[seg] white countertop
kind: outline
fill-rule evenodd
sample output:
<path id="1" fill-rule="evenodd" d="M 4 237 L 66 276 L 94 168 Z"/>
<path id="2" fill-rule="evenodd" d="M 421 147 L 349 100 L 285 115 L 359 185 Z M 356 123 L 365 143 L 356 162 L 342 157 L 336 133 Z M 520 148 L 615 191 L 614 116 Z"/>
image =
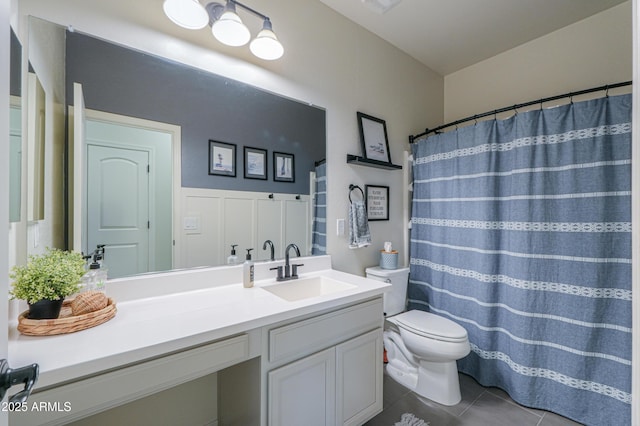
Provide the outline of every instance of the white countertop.
<path id="1" fill-rule="evenodd" d="M 256 277 L 261 278 L 253 288 L 245 288 L 234 279 L 241 273 L 241 266 L 210 268 L 193 271 L 184 271 L 109 282 L 107 293 L 116 300 L 117 314 L 113 319 L 96 327 L 70 334 L 38 337 L 21 335 L 16 328 L 16 320 L 9 326 L 9 358 L 15 367 L 38 362 L 41 373 L 35 388 L 53 386 L 99 372 L 231 336 L 277 322 L 359 301 L 381 294 L 389 288 L 390 284 L 332 270 L 329 255 L 316 258 L 304 258 L 308 271 L 300 274 L 300 278 L 323 276 L 354 285 L 354 287 L 340 292 L 293 302 L 283 300 L 260 287 L 276 283 L 269 268 L 282 262 L 256 264 Z M 145 297 L 130 297 L 125 287 L 143 280 L 142 286 L 148 286 Z"/>

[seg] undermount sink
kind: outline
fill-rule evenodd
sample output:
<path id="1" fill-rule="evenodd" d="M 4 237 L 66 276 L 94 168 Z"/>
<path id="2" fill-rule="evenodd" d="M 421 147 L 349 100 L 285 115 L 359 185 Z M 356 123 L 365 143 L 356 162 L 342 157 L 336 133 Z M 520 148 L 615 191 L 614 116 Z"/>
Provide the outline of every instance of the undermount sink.
<path id="1" fill-rule="evenodd" d="M 321 296 L 351 289 L 357 286 L 321 276 L 318 277 L 296 279 L 276 284 L 265 286 L 261 288 L 287 301 L 297 301 Z"/>

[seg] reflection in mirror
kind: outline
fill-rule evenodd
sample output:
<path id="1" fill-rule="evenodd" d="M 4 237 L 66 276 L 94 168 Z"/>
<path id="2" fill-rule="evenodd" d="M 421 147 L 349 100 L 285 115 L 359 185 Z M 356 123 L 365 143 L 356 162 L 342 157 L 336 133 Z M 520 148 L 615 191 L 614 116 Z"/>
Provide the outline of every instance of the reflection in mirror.
<path id="1" fill-rule="evenodd" d="M 28 219 L 30 222 L 44 220 L 44 187 L 45 165 L 45 93 L 41 83 L 36 73 L 30 72 L 28 74 L 27 149 L 29 175 L 27 180 L 28 184 Z"/>
<path id="2" fill-rule="evenodd" d="M 57 25 L 30 16 L 27 21 L 28 35 L 28 42 L 25 47 L 28 70 L 24 65 L 22 78 L 27 91 L 22 97 L 26 123 L 22 137 L 26 142 L 25 163 L 26 169 L 22 176 L 26 178 L 26 184 L 22 184 L 24 203 L 23 220 L 27 218 L 26 231 L 23 244 L 26 248 L 26 254 L 42 253 L 46 247 L 67 249 L 65 240 L 64 179 L 65 126 L 64 97 L 65 30 Z"/>
<path id="3" fill-rule="evenodd" d="M 106 258 L 110 278 L 166 269 L 226 264 L 233 243 L 237 246 L 238 257 L 242 263 L 247 249 L 253 249 L 253 260 L 268 260 L 270 252 L 261 248 L 267 238 L 275 243 L 276 258 L 282 258 L 287 244 L 296 243 L 304 254 L 323 254 L 325 245 L 312 230 L 312 223 L 324 222 L 324 205 L 313 207 L 316 190 L 315 167 L 326 155 L 325 111 L 321 108 L 279 96 L 248 85 L 178 63 L 127 48 L 74 31 L 65 33 L 65 87 L 69 118 L 82 116 L 74 103 L 74 85 L 81 87 L 86 107 L 82 141 L 69 139 L 68 153 L 74 152 L 74 144 L 80 143 L 85 153 L 80 164 L 70 158 L 67 179 L 69 186 L 67 232 L 68 247 L 76 239 L 72 236 L 74 203 L 80 203 L 82 252 L 92 252 L 97 244 L 106 244 Z M 235 177 L 211 174 L 209 140 L 235 145 Z M 244 147 L 265 151 L 264 164 L 266 179 L 245 178 Z M 291 154 L 296 175 L 288 182 L 275 182 L 272 152 Z M 86 170 L 83 197 L 72 197 L 74 170 Z M 144 146 L 140 142 L 144 137 L 125 136 L 143 130 L 158 132 L 159 139 Z M 136 239 L 118 231 L 129 229 Z"/>
<path id="4" fill-rule="evenodd" d="M 10 188 L 9 192 L 10 196 L 9 202 L 11 222 L 19 222 L 21 210 L 21 194 L 22 152 L 21 84 L 22 47 L 12 28 L 11 30 L 10 61 L 10 176 L 9 184 Z"/>

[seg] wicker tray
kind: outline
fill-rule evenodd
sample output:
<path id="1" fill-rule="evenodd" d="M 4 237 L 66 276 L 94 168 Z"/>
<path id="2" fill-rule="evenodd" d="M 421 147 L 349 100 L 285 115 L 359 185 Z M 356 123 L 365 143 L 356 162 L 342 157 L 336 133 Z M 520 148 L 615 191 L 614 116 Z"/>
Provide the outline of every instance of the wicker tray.
<path id="1" fill-rule="evenodd" d="M 50 319 L 36 320 L 28 318 L 29 311 L 27 310 L 19 315 L 17 328 L 20 333 L 27 335 L 41 336 L 71 333 L 93 327 L 103 323 L 114 317 L 116 313 L 116 306 L 113 299 L 109 298 L 107 306 L 100 310 L 77 316 L 73 316 L 70 305 L 72 300 L 64 301 L 59 317 L 56 319 Z"/>

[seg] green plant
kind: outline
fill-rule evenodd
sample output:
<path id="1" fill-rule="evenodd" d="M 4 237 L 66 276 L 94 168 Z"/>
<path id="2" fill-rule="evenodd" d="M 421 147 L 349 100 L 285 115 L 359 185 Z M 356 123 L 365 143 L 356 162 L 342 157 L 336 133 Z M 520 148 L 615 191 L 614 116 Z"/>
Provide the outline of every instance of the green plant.
<path id="1" fill-rule="evenodd" d="M 27 264 L 13 266 L 10 276 L 13 281 L 13 287 L 11 291 L 12 298 L 25 300 L 29 303 L 34 303 L 42 299 L 59 300 L 78 291 L 81 278 L 85 273 L 83 256 L 79 253 L 47 248 L 44 254 L 30 256 Z"/>

